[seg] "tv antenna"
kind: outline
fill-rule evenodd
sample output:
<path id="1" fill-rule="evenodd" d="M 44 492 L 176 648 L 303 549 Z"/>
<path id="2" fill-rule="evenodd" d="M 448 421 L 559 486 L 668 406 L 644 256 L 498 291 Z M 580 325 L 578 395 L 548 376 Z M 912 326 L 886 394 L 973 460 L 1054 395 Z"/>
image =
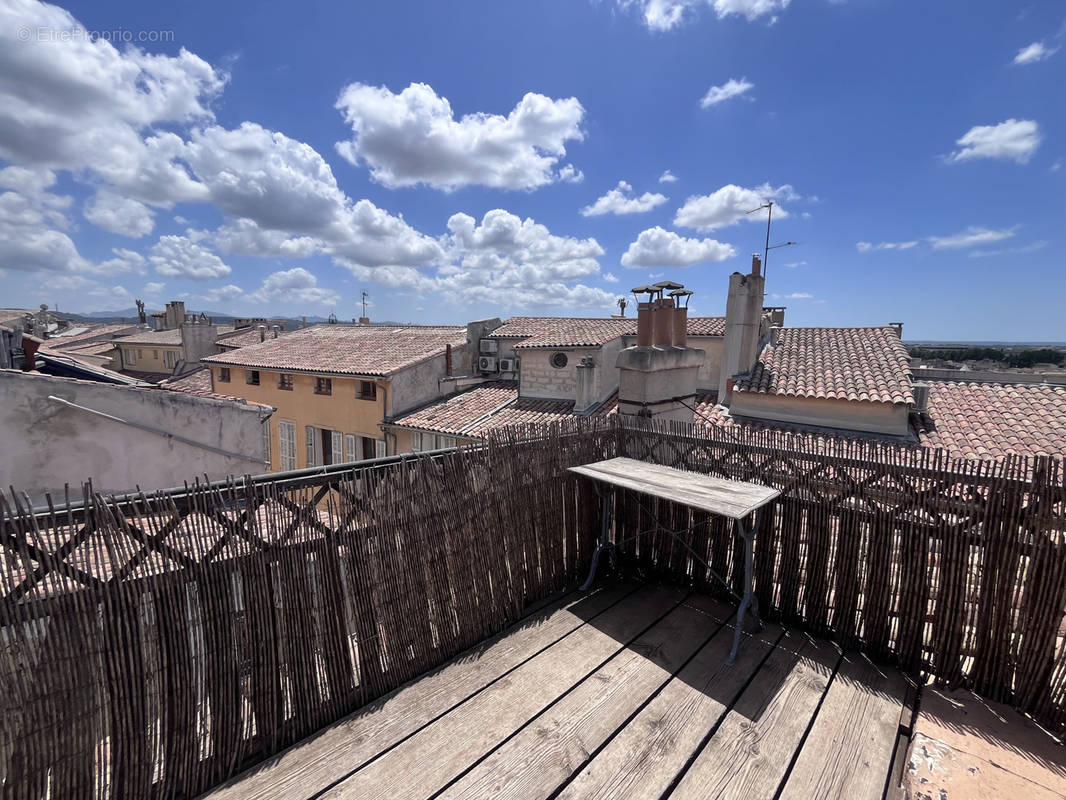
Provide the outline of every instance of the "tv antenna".
<path id="1" fill-rule="evenodd" d="M 772 210 L 774 202 L 768 199 L 765 203 L 746 213 L 750 214 L 766 208 L 768 213 L 767 220 L 767 226 L 764 250 L 763 267 L 763 271 L 764 281 L 767 273 L 768 254 L 770 250 L 777 249 L 798 244 L 797 242 L 791 241 L 778 244 L 772 246 L 769 244 L 772 215 Z"/>
<path id="2" fill-rule="evenodd" d="M 617 304 L 620 309 L 621 315 L 623 318 L 625 315 L 625 310 L 628 304 L 627 298 L 623 297 L 618 297 Z"/>
<path id="3" fill-rule="evenodd" d="M 362 301 L 362 317 L 366 318 L 366 307 L 367 299 L 369 296 L 368 292 L 364 289 L 361 293 Z"/>

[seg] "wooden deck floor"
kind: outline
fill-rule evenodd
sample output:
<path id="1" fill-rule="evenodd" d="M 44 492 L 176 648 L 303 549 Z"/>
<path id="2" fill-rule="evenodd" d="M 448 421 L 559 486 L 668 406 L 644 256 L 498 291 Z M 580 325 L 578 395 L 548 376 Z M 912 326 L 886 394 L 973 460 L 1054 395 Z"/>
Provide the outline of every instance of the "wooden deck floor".
<path id="1" fill-rule="evenodd" d="M 882 798 L 895 752 L 906 686 L 902 676 L 841 652 L 833 645 L 770 624 L 762 634 L 745 638 L 735 667 L 723 665 L 732 640 L 730 608 L 702 595 L 672 589 L 626 585 L 604 587 L 588 595 L 573 594 L 530 616 L 506 632 L 211 792 L 211 800 L 262 798 L 567 798 Z"/>

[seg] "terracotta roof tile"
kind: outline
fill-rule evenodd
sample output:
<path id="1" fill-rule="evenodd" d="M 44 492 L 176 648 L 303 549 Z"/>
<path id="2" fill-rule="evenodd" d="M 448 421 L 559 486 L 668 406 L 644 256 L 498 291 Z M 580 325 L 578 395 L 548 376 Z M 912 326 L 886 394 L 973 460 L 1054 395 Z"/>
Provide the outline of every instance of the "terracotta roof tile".
<path id="1" fill-rule="evenodd" d="M 871 327 L 867 328 L 781 328 L 778 344 L 765 346 L 751 374 L 737 381 L 735 390 L 789 396 L 908 404 L 913 402 L 908 354 L 893 327 Z"/>
<path id="2" fill-rule="evenodd" d="M 264 408 L 272 408 L 271 406 L 242 398 L 218 393 L 212 391 L 210 371 L 205 366 L 179 377 L 168 379 L 159 383 L 153 388 L 182 393 L 212 399 L 230 401 L 250 406 Z"/>
<path id="3" fill-rule="evenodd" d="M 260 343 L 260 334 L 257 328 L 253 326 L 254 327 L 241 329 L 235 332 L 229 333 L 216 339 L 216 345 L 230 350 Z M 268 329 L 265 334 L 265 339 L 272 339 L 274 334 Z M 283 330 L 278 332 L 278 337 L 291 333 Z"/>
<path id="4" fill-rule="evenodd" d="M 181 333 L 179 328 L 164 330 L 143 330 L 131 335 L 117 338 L 116 342 L 123 344 L 159 345 L 164 346 L 170 345 L 175 346 L 181 344 Z M 233 325 L 216 325 L 216 334 L 221 335 L 234 330 Z"/>
<path id="5" fill-rule="evenodd" d="M 553 400 L 519 397 L 517 381 L 496 381 L 480 385 L 393 420 L 396 425 L 473 438 L 483 437 L 488 431 L 513 425 L 549 423 L 572 417 L 574 402 L 569 400 Z M 612 397 L 596 410 L 592 416 L 605 416 L 615 411 L 617 397 Z"/>
<path id="6" fill-rule="evenodd" d="M 466 344 L 466 328 L 458 326 L 377 326 L 321 325 L 294 331 L 276 339 L 269 338 L 265 341 L 202 359 L 203 362 L 243 367 L 357 375 L 388 375 L 444 352 L 446 344 L 458 347 Z"/>
<path id="7" fill-rule="evenodd" d="M 1066 455 L 1066 387 L 1035 384 L 1010 384 L 943 382 L 929 382 L 930 392 L 927 419 L 917 429 L 922 445 L 930 447 L 942 447 L 958 455 L 975 458 L 998 458 L 1008 454 L 1043 455 Z"/>
<path id="8" fill-rule="evenodd" d="M 536 317 L 512 317 L 488 336 L 522 340 L 516 347 L 587 347 L 600 346 L 621 336 L 636 336 L 636 318 Z M 725 317 L 689 317 L 687 327 L 690 336 L 724 336 Z"/>

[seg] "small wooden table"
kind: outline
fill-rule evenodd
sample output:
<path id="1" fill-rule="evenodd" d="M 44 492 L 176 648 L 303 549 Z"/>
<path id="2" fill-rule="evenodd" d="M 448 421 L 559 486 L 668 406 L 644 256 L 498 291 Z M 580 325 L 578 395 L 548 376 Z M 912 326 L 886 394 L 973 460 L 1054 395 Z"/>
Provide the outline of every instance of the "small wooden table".
<path id="1" fill-rule="evenodd" d="M 592 479 L 597 493 L 601 500 L 601 535 L 594 552 L 589 576 L 580 589 L 587 590 L 593 581 L 602 551 L 607 550 L 613 566 L 616 559 L 616 544 L 609 539 L 615 491 L 620 488 L 677 503 L 734 520 L 734 530 L 742 537 L 745 547 L 745 585 L 743 597 L 739 597 L 719 574 L 680 537 L 682 530 L 673 530 L 661 524 L 655 514 L 641 504 L 642 508 L 654 519 L 658 527 L 669 533 L 717 578 L 739 602 L 734 641 L 727 665 L 733 665 L 737 654 L 745 611 L 750 611 L 759 630 L 763 628 L 759 615 L 757 598 L 753 593 L 753 540 L 759 524 L 759 510 L 781 494 L 779 490 L 757 484 L 728 480 L 622 457 L 618 457 L 581 466 L 568 468 L 570 472 Z M 744 520 L 750 515 L 754 515 L 750 527 L 745 527 Z"/>

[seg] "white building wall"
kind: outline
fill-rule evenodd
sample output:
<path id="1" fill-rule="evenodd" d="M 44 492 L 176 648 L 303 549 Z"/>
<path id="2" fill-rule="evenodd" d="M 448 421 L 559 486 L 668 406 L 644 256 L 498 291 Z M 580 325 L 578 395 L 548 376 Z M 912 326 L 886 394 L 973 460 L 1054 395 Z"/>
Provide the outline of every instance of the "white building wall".
<path id="1" fill-rule="evenodd" d="M 265 471 L 261 408 L 170 391 L 104 384 L 0 369 L 0 466 L 0 485 L 27 491 L 34 503 L 43 501 L 46 492 L 61 498 L 67 482 L 78 496 L 83 482 L 91 478 L 95 489 L 108 494 L 172 487 L 205 474 L 215 480 L 231 475 L 258 474 Z M 233 455 L 224 455 L 82 411 L 48 399 L 49 395 L 123 419 L 166 431 L 227 451 Z"/>
<path id="2" fill-rule="evenodd" d="M 517 352 L 520 358 L 520 396 L 547 399 L 565 399 L 574 400 L 576 396 L 576 368 L 582 359 L 591 356 L 596 362 L 597 398 L 602 401 L 617 389 L 619 377 L 616 365 L 618 353 L 623 349 L 623 339 L 619 338 L 600 347 L 544 349 L 519 348 Z M 567 356 L 567 365 L 562 368 L 552 367 L 551 358 L 556 352 L 564 352 Z"/>

